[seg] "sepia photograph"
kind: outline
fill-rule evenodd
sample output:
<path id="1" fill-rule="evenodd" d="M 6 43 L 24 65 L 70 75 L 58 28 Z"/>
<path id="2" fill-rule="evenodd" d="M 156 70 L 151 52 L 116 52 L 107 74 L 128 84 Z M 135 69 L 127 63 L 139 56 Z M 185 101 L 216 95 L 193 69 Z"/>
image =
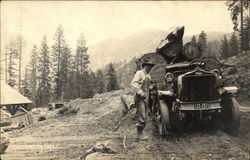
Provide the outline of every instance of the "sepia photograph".
<path id="1" fill-rule="evenodd" d="M 109 1 L 51 0 L 43 1 L 19 0 L 15 1 L 4 0 L 0 1 L 0 81 L 0 160 L 250 160 L 250 16 L 250 4 L 249 0 L 191 1 L 168 0 L 164 1 Z"/>

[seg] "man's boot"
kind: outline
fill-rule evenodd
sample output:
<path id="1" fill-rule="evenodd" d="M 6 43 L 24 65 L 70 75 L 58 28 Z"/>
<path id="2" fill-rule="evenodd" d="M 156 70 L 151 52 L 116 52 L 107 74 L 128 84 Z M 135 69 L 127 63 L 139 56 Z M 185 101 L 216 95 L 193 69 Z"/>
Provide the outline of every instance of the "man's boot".
<path id="1" fill-rule="evenodd" d="M 143 127 L 141 126 L 137 126 L 137 135 L 142 135 Z"/>
<path id="2" fill-rule="evenodd" d="M 152 118 L 152 123 L 153 129 L 152 134 L 156 137 L 160 137 L 159 128 L 158 121 L 157 123 L 157 119 L 154 115 Z"/>
<path id="3" fill-rule="evenodd" d="M 142 136 L 142 134 L 143 128 L 141 126 L 137 126 L 137 134 L 136 141 L 139 141 L 141 136 Z"/>
<path id="4" fill-rule="evenodd" d="M 137 136 L 136 140 L 137 142 L 143 140 L 141 141 L 145 141 L 148 140 L 148 136 L 144 135 L 143 134 L 143 127 L 139 126 L 137 126 Z"/>

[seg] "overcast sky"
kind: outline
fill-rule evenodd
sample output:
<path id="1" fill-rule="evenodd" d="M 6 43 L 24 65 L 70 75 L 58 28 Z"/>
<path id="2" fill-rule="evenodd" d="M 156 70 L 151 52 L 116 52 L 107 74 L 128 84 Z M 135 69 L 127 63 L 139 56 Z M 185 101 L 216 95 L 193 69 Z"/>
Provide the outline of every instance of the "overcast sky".
<path id="1" fill-rule="evenodd" d="M 122 38 L 134 33 L 148 29 L 155 29 L 168 30 L 173 26 L 185 25 L 185 35 L 191 35 L 200 33 L 202 30 L 206 31 L 211 31 L 232 32 L 232 24 L 229 13 L 224 1 L 190 1 L 186 2 L 180 1 L 175 2 L 169 1 L 110 1 L 38 1 L 31 2 L 27 1 L 21 1 L 13 2 L 1 1 L 1 40 L 2 50 L 5 43 L 7 41 L 21 32 L 26 41 L 26 46 L 24 47 L 25 57 L 29 56 L 30 48 L 35 44 L 40 45 L 43 36 L 46 35 L 50 46 L 52 45 L 55 32 L 59 24 L 62 24 L 65 31 L 65 36 L 71 48 L 75 48 L 77 40 L 81 32 L 85 34 L 87 40 L 87 44 L 93 44 L 104 39 L 111 38 Z M 22 21 L 20 31 L 20 16 Z"/>

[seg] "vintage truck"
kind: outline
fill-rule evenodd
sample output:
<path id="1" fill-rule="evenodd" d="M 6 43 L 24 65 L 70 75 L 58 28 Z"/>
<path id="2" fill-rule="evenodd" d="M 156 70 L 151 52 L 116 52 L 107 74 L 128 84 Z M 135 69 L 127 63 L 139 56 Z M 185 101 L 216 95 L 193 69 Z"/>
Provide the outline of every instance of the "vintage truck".
<path id="1" fill-rule="evenodd" d="M 147 102 L 146 103 L 149 109 L 157 119 L 159 132 L 162 135 L 166 135 L 170 131 L 175 131 L 181 129 L 187 123 L 192 121 L 209 120 L 219 119 L 224 125 L 225 130 L 232 135 L 238 135 L 240 128 L 240 114 L 239 105 L 233 95 L 237 92 L 237 87 L 233 86 L 225 86 L 222 74 L 224 67 L 234 67 L 220 63 L 215 57 L 202 57 L 201 51 L 198 45 L 190 42 L 181 47 L 182 43 L 179 39 L 183 37 L 184 27 L 180 27 L 168 35 L 158 48 L 156 53 L 150 53 L 143 56 L 136 62 L 138 70 L 141 68 L 141 63 L 146 59 L 156 62 L 150 73 L 152 80 L 146 80 L 143 86 L 147 96 Z"/>

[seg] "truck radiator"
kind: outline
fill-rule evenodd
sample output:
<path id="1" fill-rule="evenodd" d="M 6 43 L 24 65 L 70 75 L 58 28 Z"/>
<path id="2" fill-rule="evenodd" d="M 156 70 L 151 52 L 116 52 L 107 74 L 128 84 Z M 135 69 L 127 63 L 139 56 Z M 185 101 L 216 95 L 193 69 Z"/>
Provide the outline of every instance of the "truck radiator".
<path id="1" fill-rule="evenodd" d="M 180 96 L 180 100 L 184 102 L 188 102 L 207 101 L 219 100 L 219 95 L 218 91 L 216 87 L 216 79 L 215 75 L 211 74 L 203 74 L 201 75 L 188 75 L 183 77 L 182 82 L 182 88 Z"/>

